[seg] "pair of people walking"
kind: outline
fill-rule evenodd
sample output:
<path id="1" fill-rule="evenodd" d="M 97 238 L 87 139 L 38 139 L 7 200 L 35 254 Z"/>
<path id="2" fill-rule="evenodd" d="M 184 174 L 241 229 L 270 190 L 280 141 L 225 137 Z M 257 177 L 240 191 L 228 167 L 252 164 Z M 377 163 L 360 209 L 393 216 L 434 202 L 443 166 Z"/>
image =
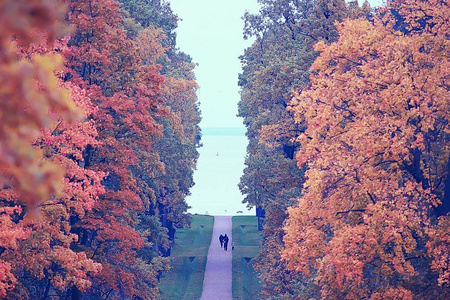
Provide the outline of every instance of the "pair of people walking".
<path id="1" fill-rule="evenodd" d="M 228 234 L 222 235 L 222 233 L 219 237 L 219 239 L 221 247 L 223 247 L 225 251 L 227 251 L 229 239 L 227 235 Z"/>

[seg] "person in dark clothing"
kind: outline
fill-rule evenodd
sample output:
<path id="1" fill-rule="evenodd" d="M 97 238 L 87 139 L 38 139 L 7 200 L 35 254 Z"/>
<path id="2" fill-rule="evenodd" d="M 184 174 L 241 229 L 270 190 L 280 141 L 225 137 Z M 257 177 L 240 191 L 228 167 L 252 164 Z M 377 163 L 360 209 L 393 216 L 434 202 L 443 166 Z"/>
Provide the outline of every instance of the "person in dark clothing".
<path id="1" fill-rule="evenodd" d="M 226 233 L 224 236 L 224 250 L 227 251 L 227 247 L 228 245 L 229 239 Z"/>
<path id="2" fill-rule="evenodd" d="M 220 240 L 221 249 L 223 247 L 224 237 L 222 234 L 219 236 L 219 242 Z"/>

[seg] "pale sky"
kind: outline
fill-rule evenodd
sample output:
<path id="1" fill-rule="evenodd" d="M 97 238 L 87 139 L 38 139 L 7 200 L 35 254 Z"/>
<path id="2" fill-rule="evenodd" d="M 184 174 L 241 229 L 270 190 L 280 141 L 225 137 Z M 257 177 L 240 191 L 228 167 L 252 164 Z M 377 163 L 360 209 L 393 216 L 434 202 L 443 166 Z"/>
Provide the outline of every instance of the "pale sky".
<path id="1" fill-rule="evenodd" d="M 257 0 L 169 0 L 173 11 L 183 20 L 178 23 L 177 36 L 177 44 L 180 49 L 190 55 L 199 66 L 195 70 L 197 81 L 200 87 L 199 98 L 203 119 L 200 125 L 202 128 L 215 127 L 243 127 L 242 119 L 236 117 L 239 98 L 239 89 L 237 85 L 238 75 L 241 71 L 239 56 L 244 53 L 244 49 L 250 45 L 251 41 L 245 41 L 242 36 L 243 22 L 241 18 L 246 10 L 254 13 L 258 12 Z M 383 2 L 380 0 L 370 0 L 371 6 L 378 6 Z"/>

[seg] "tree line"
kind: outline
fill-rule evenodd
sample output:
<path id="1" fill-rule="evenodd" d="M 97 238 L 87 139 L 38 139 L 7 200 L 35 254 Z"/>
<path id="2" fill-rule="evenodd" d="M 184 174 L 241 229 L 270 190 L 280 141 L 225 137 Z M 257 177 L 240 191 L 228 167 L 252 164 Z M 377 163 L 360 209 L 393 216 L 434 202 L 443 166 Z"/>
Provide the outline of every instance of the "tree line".
<path id="1" fill-rule="evenodd" d="M 115 0 L 5 0 L 0 3 L 0 113 L 1 119 L 0 140 L 0 298 L 11 299 L 154 299 L 158 297 L 158 279 L 162 271 L 168 269 L 168 257 L 175 230 L 190 222 L 185 199 L 193 185 L 192 175 L 198 156 L 197 149 L 200 145 L 200 113 L 196 94 L 197 86 L 192 59 L 177 48 L 175 30 L 179 20 L 166 1 Z"/>
<path id="2" fill-rule="evenodd" d="M 248 205 L 256 208 L 263 234 L 263 243 L 255 266 L 265 284 L 261 297 L 271 299 L 446 299 L 450 296 L 450 226 L 450 174 L 449 29 L 450 3 L 445 0 L 390 0 L 384 6 L 373 10 L 366 1 L 360 6 L 356 1 L 332 0 L 282 0 L 278 1 L 260 0 L 261 8 L 257 14 L 245 13 L 244 36 L 255 38 L 254 42 L 241 57 L 243 71 L 239 76 L 241 91 L 239 114 L 244 120 L 249 140 L 244 172 L 239 185 Z"/>
<path id="3" fill-rule="evenodd" d="M 256 207 L 263 234 L 263 244 L 256 265 L 265 284 L 261 297 L 273 299 L 447 299 L 449 295 L 450 212 L 449 83 L 449 4 L 447 0 L 390 0 L 385 7 L 373 9 L 368 4 L 338 0 L 260 0 L 261 8 L 258 14 L 245 13 L 244 36 L 256 39 L 241 57 L 243 72 L 239 76 L 241 95 L 239 114 L 244 120 L 249 141 L 244 173 L 239 186 L 248 205 Z M 175 31 L 178 19 L 167 2 L 159 0 L 5 0 L 0 3 L 0 193 L 0 297 L 8 299 L 158 299 L 158 277 L 166 268 L 175 229 L 189 223 L 185 198 L 189 194 L 200 143 L 200 114 L 196 96 L 197 87 L 192 59 L 177 48 Z"/>

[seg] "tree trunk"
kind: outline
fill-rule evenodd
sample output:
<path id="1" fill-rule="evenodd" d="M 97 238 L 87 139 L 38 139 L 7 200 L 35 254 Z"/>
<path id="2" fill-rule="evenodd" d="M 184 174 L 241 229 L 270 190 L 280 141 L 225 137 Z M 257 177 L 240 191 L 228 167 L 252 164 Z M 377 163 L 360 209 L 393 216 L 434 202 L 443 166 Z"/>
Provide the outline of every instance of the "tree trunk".
<path id="1" fill-rule="evenodd" d="M 442 200 L 442 204 L 438 207 L 437 208 L 437 217 L 448 214 L 450 211 L 450 158 L 449 158 L 447 166 L 446 178 L 444 182 L 444 196 Z"/>
<path id="2" fill-rule="evenodd" d="M 71 300 L 80 300 L 81 298 L 81 293 L 74 285 L 72 288 L 72 295 Z"/>
<path id="3" fill-rule="evenodd" d="M 257 206 L 256 209 L 256 215 L 258 219 L 258 230 L 261 231 L 263 230 L 263 225 L 265 217 L 265 211 L 261 206 Z"/>
<path id="4" fill-rule="evenodd" d="M 42 299 L 45 300 L 47 299 L 49 292 L 51 284 L 51 282 L 49 278 L 48 281 L 47 285 L 45 289 L 44 295 Z"/>

